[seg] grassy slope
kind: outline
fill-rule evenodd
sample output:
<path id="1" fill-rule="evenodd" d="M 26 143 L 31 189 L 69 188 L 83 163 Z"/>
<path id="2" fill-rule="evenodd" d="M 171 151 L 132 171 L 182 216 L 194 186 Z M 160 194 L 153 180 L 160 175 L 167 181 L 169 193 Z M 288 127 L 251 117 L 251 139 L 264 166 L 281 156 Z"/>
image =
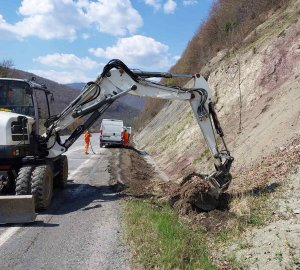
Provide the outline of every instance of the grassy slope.
<path id="1" fill-rule="evenodd" d="M 127 203 L 124 213 L 127 224 L 129 224 L 128 229 L 127 239 L 135 251 L 136 255 L 134 268 L 139 265 L 146 269 L 197 269 L 210 270 L 217 269 L 208 256 L 209 252 L 205 243 L 203 235 L 200 229 L 197 231 L 191 231 L 188 225 L 184 224 L 178 217 L 171 208 L 166 205 L 162 206 L 156 206 L 147 201 L 140 201 L 132 200 Z"/>

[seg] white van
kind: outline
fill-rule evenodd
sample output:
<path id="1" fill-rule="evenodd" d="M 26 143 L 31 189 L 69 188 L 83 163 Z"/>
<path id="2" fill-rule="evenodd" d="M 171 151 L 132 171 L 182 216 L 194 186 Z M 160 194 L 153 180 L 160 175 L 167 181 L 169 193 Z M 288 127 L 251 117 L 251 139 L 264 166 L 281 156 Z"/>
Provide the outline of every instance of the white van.
<path id="1" fill-rule="evenodd" d="M 100 147 L 102 147 L 106 145 L 122 145 L 122 134 L 124 126 L 122 120 L 110 119 L 103 119 L 101 123 L 100 130 Z"/>

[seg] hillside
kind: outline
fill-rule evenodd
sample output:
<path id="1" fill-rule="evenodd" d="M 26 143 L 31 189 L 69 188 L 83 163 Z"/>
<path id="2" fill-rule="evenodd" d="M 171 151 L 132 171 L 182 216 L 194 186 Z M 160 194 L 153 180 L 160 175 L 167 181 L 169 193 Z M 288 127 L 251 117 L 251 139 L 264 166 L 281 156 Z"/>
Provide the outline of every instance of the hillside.
<path id="1" fill-rule="evenodd" d="M 300 0 L 282 1 L 286 3 L 267 13 L 266 19 L 230 49 L 217 50 L 205 62 L 199 65 L 202 60 L 196 56 L 191 64 L 188 51 L 192 48 L 201 51 L 199 47 L 199 36 L 195 36 L 189 44 L 187 49 L 178 63 L 186 63 L 184 70 L 182 65 L 175 66 L 173 70 L 178 71 L 199 72 L 207 78 L 215 99 L 217 112 L 230 150 L 235 159 L 232 171 L 233 179 L 229 192 L 234 199 L 231 201 L 229 213 L 233 216 L 228 220 L 221 213 L 211 226 L 227 221 L 226 234 L 230 226 L 238 231 L 234 236 L 241 235 L 240 242 L 244 236 L 248 243 L 242 248 L 237 244 L 225 242 L 216 255 L 220 259 L 220 250 L 244 266 L 239 268 L 264 269 L 294 269 L 300 260 L 300 254 L 296 249 L 299 238 L 294 231 L 300 230 L 298 217 L 299 203 L 298 192 L 291 192 L 299 189 L 294 179 L 299 179 L 299 173 L 296 169 L 300 162 L 299 152 L 300 142 L 300 79 L 299 75 L 300 51 L 300 23 L 299 19 L 300 9 Z M 137 147 L 150 153 L 160 168 L 174 181 L 194 172 L 208 173 L 213 169 L 212 160 L 188 104 L 179 101 L 167 104 L 135 138 Z M 268 212 L 267 224 L 255 222 L 266 227 L 246 231 L 239 227 L 253 225 L 252 214 L 259 210 L 262 213 Z M 256 198 L 250 196 L 270 186 L 283 186 L 270 197 Z M 243 224 L 236 224 L 236 220 L 243 220 Z M 266 243 L 258 249 L 259 243 Z"/>
<path id="2" fill-rule="evenodd" d="M 298 120 L 300 107 L 298 98 L 299 94 L 299 39 L 298 35 L 299 23 L 298 19 L 299 5 L 299 0 L 292 2 L 287 9 L 278 11 L 271 16 L 269 20 L 255 29 L 256 41 L 247 43 L 238 50 L 228 54 L 226 50 L 219 52 L 199 73 L 210 73 L 208 80 L 215 98 L 217 111 L 225 132 L 227 141 L 233 154 L 236 158 L 235 167 L 240 168 L 249 164 L 259 156 L 269 154 L 297 136 L 300 123 Z M 183 168 L 188 172 L 200 167 L 198 158 L 205 150 L 204 142 L 193 141 L 193 138 L 198 138 L 199 131 L 188 104 L 180 102 L 173 102 L 164 108 L 139 135 L 136 139 L 140 146 L 147 149 L 160 159 L 164 159 L 163 168 L 170 156 L 185 162 L 179 162 L 180 166 L 176 171 L 171 163 L 167 166 L 169 173 L 178 178 Z M 167 149 L 161 147 L 167 143 L 172 146 Z M 241 127 L 239 126 L 240 120 L 240 105 L 241 107 Z M 178 116 L 177 121 L 172 120 L 174 115 Z M 253 33 L 246 38 L 249 40 Z M 182 155 L 186 155 L 187 159 Z"/>
<path id="3" fill-rule="evenodd" d="M 56 114 L 60 112 L 68 106 L 72 100 L 73 100 L 77 97 L 79 93 L 78 89 L 75 89 L 69 86 L 61 84 L 55 82 L 35 75 L 24 71 L 15 69 L 11 69 L 8 75 L 11 77 L 23 79 L 29 79 L 35 77 L 36 82 L 41 84 L 45 84 L 49 90 L 53 93 L 54 100 L 50 105 L 51 110 L 52 114 Z M 97 130 L 100 125 L 101 118 L 113 118 L 120 119 L 124 120 L 124 123 L 129 126 L 133 124 L 133 119 L 139 114 L 140 110 L 135 107 L 119 101 L 116 101 L 103 115 L 94 125 L 93 129 Z M 44 98 L 39 98 L 40 106 L 42 108 L 46 106 Z M 44 116 L 45 111 L 42 110 L 43 118 Z"/>

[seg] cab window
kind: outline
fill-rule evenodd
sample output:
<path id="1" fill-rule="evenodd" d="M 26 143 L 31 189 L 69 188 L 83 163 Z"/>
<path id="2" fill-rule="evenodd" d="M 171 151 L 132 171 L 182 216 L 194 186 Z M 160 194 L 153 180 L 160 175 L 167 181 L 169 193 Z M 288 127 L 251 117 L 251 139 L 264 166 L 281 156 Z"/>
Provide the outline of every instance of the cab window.
<path id="1" fill-rule="evenodd" d="M 5 81 L 0 81 L 0 109 L 4 109 L 13 112 L 29 116 L 34 116 L 34 110 L 32 93 L 26 89 L 29 89 L 29 85 L 25 82 L 17 81 L 7 81 L 3 80 Z"/>

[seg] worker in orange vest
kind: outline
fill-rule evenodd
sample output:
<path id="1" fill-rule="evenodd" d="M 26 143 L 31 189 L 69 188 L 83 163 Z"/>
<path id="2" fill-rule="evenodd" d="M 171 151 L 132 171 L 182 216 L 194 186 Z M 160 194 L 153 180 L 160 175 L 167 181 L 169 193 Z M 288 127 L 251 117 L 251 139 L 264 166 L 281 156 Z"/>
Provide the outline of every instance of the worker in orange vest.
<path id="1" fill-rule="evenodd" d="M 88 149 L 90 141 L 90 137 L 92 136 L 90 132 L 89 131 L 88 129 L 84 134 L 84 148 L 85 154 L 89 154 L 88 151 Z"/>
<path id="2" fill-rule="evenodd" d="M 128 146 L 129 142 L 129 134 L 127 130 L 126 129 L 124 130 L 122 136 L 123 134 L 123 144 L 124 146 Z"/>

